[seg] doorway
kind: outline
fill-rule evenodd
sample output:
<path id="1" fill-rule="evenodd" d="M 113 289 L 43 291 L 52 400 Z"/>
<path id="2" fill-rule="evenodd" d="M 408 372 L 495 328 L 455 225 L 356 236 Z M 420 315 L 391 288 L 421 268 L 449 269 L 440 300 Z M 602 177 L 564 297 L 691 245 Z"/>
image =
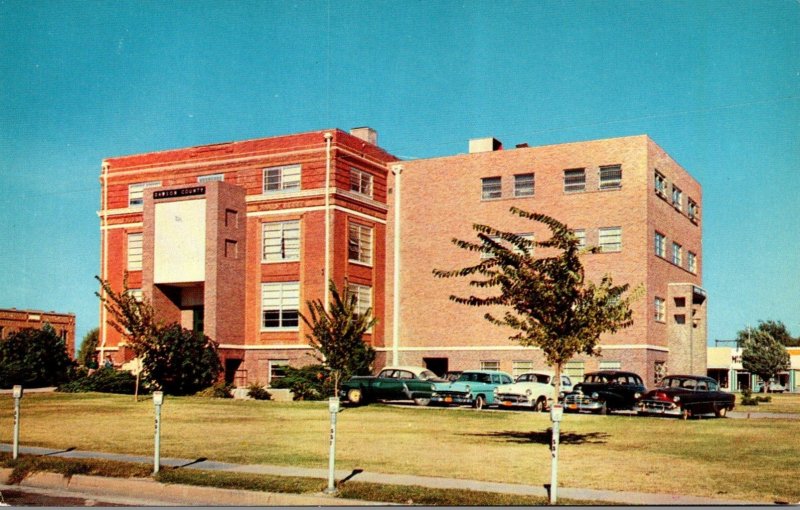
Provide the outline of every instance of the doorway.
<path id="1" fill-rule="evenodd" d="M 423 358 L 423 361 L 427 369 L 435 373 L 437 376 L 442 377 L 447 373 L 449 369 L 449 365 L 448 358 Z"/>

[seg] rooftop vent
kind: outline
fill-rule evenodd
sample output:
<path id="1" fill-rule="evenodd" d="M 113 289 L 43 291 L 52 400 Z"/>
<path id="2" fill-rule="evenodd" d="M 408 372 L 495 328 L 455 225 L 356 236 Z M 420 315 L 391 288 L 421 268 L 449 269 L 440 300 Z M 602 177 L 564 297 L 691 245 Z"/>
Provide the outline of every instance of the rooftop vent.
<path id="1" fill-rule="evenodd" d="M 529 144 L 527 143 L 517 143 L 515 147 L 519 149 L 520 148 L 528 148 L 529 146 Z"/>
<path id="2" fill-rule="evenodd" d="M 473 139 L 469 140 L 469 153 L 476 153 L 498 151 L 503 149 L 502 144 L 500 141 L 492 137 L 485 138 Z"/>
<path id="3" fill-rule="evenodd" d="M 359 127 L 350 129 L 350 134 L 360 139 L 373 145 L 377 146 L 377 140 L 378 136 L 377 132 L 373 129 L 369 127 Z"/>

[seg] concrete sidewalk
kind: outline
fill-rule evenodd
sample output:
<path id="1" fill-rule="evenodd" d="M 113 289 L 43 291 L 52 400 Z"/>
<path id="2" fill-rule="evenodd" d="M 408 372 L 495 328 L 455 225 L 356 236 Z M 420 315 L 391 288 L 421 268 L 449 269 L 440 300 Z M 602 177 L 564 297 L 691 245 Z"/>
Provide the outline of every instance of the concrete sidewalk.
<path id="1" fill-rule="evenodd" d="M 434 477 L 377 473 L 357 470 L 336 470 L 335 475 L 337 480 L 347 479 L 356 481 L 391 485 L 414 486 L 443 489 L 467 490 L 547 497 L 547 489 L 543 486 L 535 486 Z M 665 494 L 625 492 L 559 487 L 558 492 L 559 499 L 594 501 L 606 503 L 632 505 L 764 505 L 768 502 L 760 502 Z M 161 467 L 179 467 L 183 469 L 193 469 L 326 479 L 328 475 L 327 469 L 266 465 L 243 465 L 197 459 L 161 458 Z M 20 454 L 55 456 L 69 458 L 89 458 L 152 464 L 153 457 L 73 450 L 69 451 L 34 447 L 20 447 Z M 0 444 L 0 451 L 11 452 L 11 445 Z M 327 504 L 341 504 L 341 500 L 332 500 L 328 497 Z M 197 493 L 210 489 L 197 487 Z M 151 481 L 141 483 L 156 483 Z M 310 504 L 325 504 L 318 502 Z"/>

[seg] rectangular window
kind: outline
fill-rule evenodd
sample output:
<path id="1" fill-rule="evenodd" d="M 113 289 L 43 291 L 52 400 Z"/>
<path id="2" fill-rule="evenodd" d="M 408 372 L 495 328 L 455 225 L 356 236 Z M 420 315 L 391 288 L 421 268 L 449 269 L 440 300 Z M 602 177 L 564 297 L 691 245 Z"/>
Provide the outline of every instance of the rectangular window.
<path id="1" fill-rule="evenodd" d="M 355 304 L 356 312 L 360 317 L 368 313 L 372 307 L 372 288 L 368 286 L 350 283 L 348 286 L 348 296 L 355 296 L 356 300 Z"/>
<path id="2" fill-rule="evenodd" d="M 129 199 L 129 207 L 141 207 L 143 204 L 143 195 L 144 189 L 154 187 L 161 187 L 161 181 L 151 181 L 149 182 L 137 183 L 129 185 L 128 195 Z"/>
<path id="3" fill-rule="evenodd" d="M 372 190 L 373 176 L 368 173 L 351 167 L 350 174 L 350 190 L 367 196 L 372 197 Z"/>
<path id="4" fill-rule="evenodd" d="M 572 379 L 582 380 L 584 376 L 585 369 L 585 365 L 583 361 L 568 361 L 564 366 L 564 375 L 568 376 Z"/>
<path id="5" fill-rule="evenodd" d="M 227 240 L 226 238 L 225 243 L 224 254 L 226 258 L 238 259 L 238 246 L 237 241 L 233 240 Z"/>
<path id="6" fill-rule="evenodd" d="M 665 299 L 657 297 L 654 300 L 654 319 L 659 322 L 665 322 Z"/>
<path id="7" fill-rule="evenodd" d="M 523 373 L 528 372 L 533 370 L 533 361 L 512 361 L 512 376 L 515 378 Z"/>
<path id="8" fill-rule="evenodd" d="M 481 360 L 480 363 L 480 370 L 500 370 L 500 362 L 497 360 Z"/>
<path id="9" fill-rule="evenodd" d="M 197 181 L 199 183 L 204 183 L 209 182 L 220 181 L 220 182 L 224 181 L 224 174 L 221 173 L 217 174 L 212 174 L 208 175 L 198 176 Z"/>
<path id="10" fill-rule="evenodd" d="M 608 227 L 599 229 L 599 246 L 601 252 L 617 252 L 621 251 L 622 242 L 621 237 L 621 227 Z"/>
<path id="11" fill-rule="evenodd" d="M 682 247 L 680 244 L 673 242 L 672 247 L 672 263 L 681 267 L 682 263 Z"/>
<path id="12" fill-rule="evenodd" d="M 299 282 L 280 282 L 276 283 L 262 283 L 262 330 L 297 329 L 299 324 Z"/>
<path id="13" fill-rule="evenodd" d="M 142 289 L 132 288 L 127 290 L 127 294 L 132 297 L 135 301 L 141 303 L 143 300 L 143 294 Z"/>
<path id="14" fill-rule="evenodd" d="M 599 172 L 600 181 L 599 190 L 618 189 L 621 187 L 622 172 L 621 165 L 613 165 L 611 166 L 604 166 L 600 167 Z"/>
<path id="15" fill-rule="evenodd" d="M 682 210 L 682 191 L 674 185 L 672 187 L 672 204 L 677 210 Z"/>
<path id="16" fill-rule="evenodd" d="M 662 174 L 655 170 L 655 190 L 656 194 L 664 198 L 668 197 L 667 196 L 667 185 L 666 178 Z"/>
<path id="17" fill-rule="evenodd" d="M 274 262 L 295 261 L 300 259 L 300 223 L 298 219 L 293 221 L 264 223 L 262 226 L 263 231 L 262 262 Z"/>
<path id="18" fill-rule="evenodd" d="M 269 360 L 269 370 L 268 379 L 270 383 L 278 379 L 280 379 L 286 376 L 286 368 L 289 364 L 289 360 L 282 359 L 280 360 Z"/>
<path id="19" fill-rule="evenodd" d="M 697 203 L 690 198 L 688 200 L 688 209 L 687 213 L 689 218 L 694 221 L 699 220 L 699 209 Z"/>
<path id="20" fill-rule="evenodd" d="M 666 256 L 666 237 L 662 234 L 656 230 L 655 235 L 655 255 L 665 259 Z"/>
<path id="21" fill-rule="evenodd" d="M 138 271 L 142 270 L 143 248 L 143 233 L 132 233 L 127 235 L 127 269 L 130 271 Z"/>
<path id="22" fill-rule="evenodd" d="M 578 243 L 579 248 L 585 248 L 586 246 L 586 233 L 585 229 L 576 229 L 572 231 L 573 235 L 577 238 L 579 245 Z"/>
<path id="23" fill-rule="evenodd" d="M 620 361 L 599 361 L 599 370 L 621 370 L 622 366 Z"/>
<path id="24" fill-rule="evenodd" d="M 350 223 L 349 227 L 348 250 L 349 261 L 372 265 L 373 228 L 355 223 Z"/>
<path id="25" fill-rule="evenodd" d="M 263 176 L 263 193 L 275 193 L 295 191 L 300 190 L 300 185 L 301 165 L 289 165 L 264 169 Z"/>
<path id="26" fill-rule="evenodd" d="M 533 173 L 528 174 L 519 174 L 514 176 L 514 197 L 527 197 L 534 196 L 535 188 L 535 178 Z"/>
<path id="27" fill-rule="evenodd" d="M 481 178 L 482 186 L 482 199 L 485 200 L 497 199 L 501 198 L 502 194 L 502 186 L 500 177 Z"/>
<path id="28" fill-rule="evenodd" d="M 688 250 L 687 257 L 688 270 L 693 273 L 697 273 L 697 259 L 696 254 Z"/>
<path id="29" fill-rule="evenodd" d="M 564 192 L 569 193 L 585 191 L 586 178 L 585 169 L 571 169 L 569 170 L 564 170 Z"/>

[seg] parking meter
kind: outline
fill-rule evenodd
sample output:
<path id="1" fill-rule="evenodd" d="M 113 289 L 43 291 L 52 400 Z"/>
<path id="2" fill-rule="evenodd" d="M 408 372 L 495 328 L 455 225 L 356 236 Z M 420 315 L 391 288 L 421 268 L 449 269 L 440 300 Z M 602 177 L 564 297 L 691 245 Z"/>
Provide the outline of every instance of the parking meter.
<path id="1" fill-rule="evenodd" d="M 551 420 L 553 424 L 551 438 L 551 471 L 550 498 L 550 503 L 554 505 L 557 501 L 557 489 L 558 483 L 557 479 L 558 467 L 558 451 L 560 431 L 560 423 L 563 417 L 563 405 L 559 404 L 553 404 L 550 412 Z"/>
<path id="2" fill-rule="evenodd" d="M 22 398 L 23 394 L 23 389 L 21 385 L 14 385 L 13 388 L 12 392 L 13 398 L 18 399 Z"/>
<path id="3" fill-rule="evenodd" d="M 328 485 L 324 492 L 331 494 L 336 492 L 334 475 L 335 465 L 336 424 L 336 417 L 340 409 L 340 402 L 338 397 L 330 397 L 328 407 L 330 415 L 330 434 L 329 457 L 329 462 Z"/>
<path id="4" fill-rule="evenodd" d="M 163 403 L 164 396 L 162 391 L 155 391 L 153 394 L 153 399 L 155 410 L 155 420 L 154 443 L 154 474 L 158 473 L 160 469 L 160 423 L 161 407 Z"/>
<path id="5" fill-rule="evenodd" d="M 562 421 L 564 409 L 563 410 L 563 405 L 559 404 L 554 404 L 551 408 L 551 422 L 558 422 Z"/>
<path id="6" fill-rule="evenodd" d="M 19 452 L 19 442 L 20 420 L 20 400 L 23 394 L 23 389 L 21 385 L 14 385 L 12 391 L 12 395 L 14 399 L 14 420 L 13 433 L 12 456 L 13 459 L 17 459 Z"/>

